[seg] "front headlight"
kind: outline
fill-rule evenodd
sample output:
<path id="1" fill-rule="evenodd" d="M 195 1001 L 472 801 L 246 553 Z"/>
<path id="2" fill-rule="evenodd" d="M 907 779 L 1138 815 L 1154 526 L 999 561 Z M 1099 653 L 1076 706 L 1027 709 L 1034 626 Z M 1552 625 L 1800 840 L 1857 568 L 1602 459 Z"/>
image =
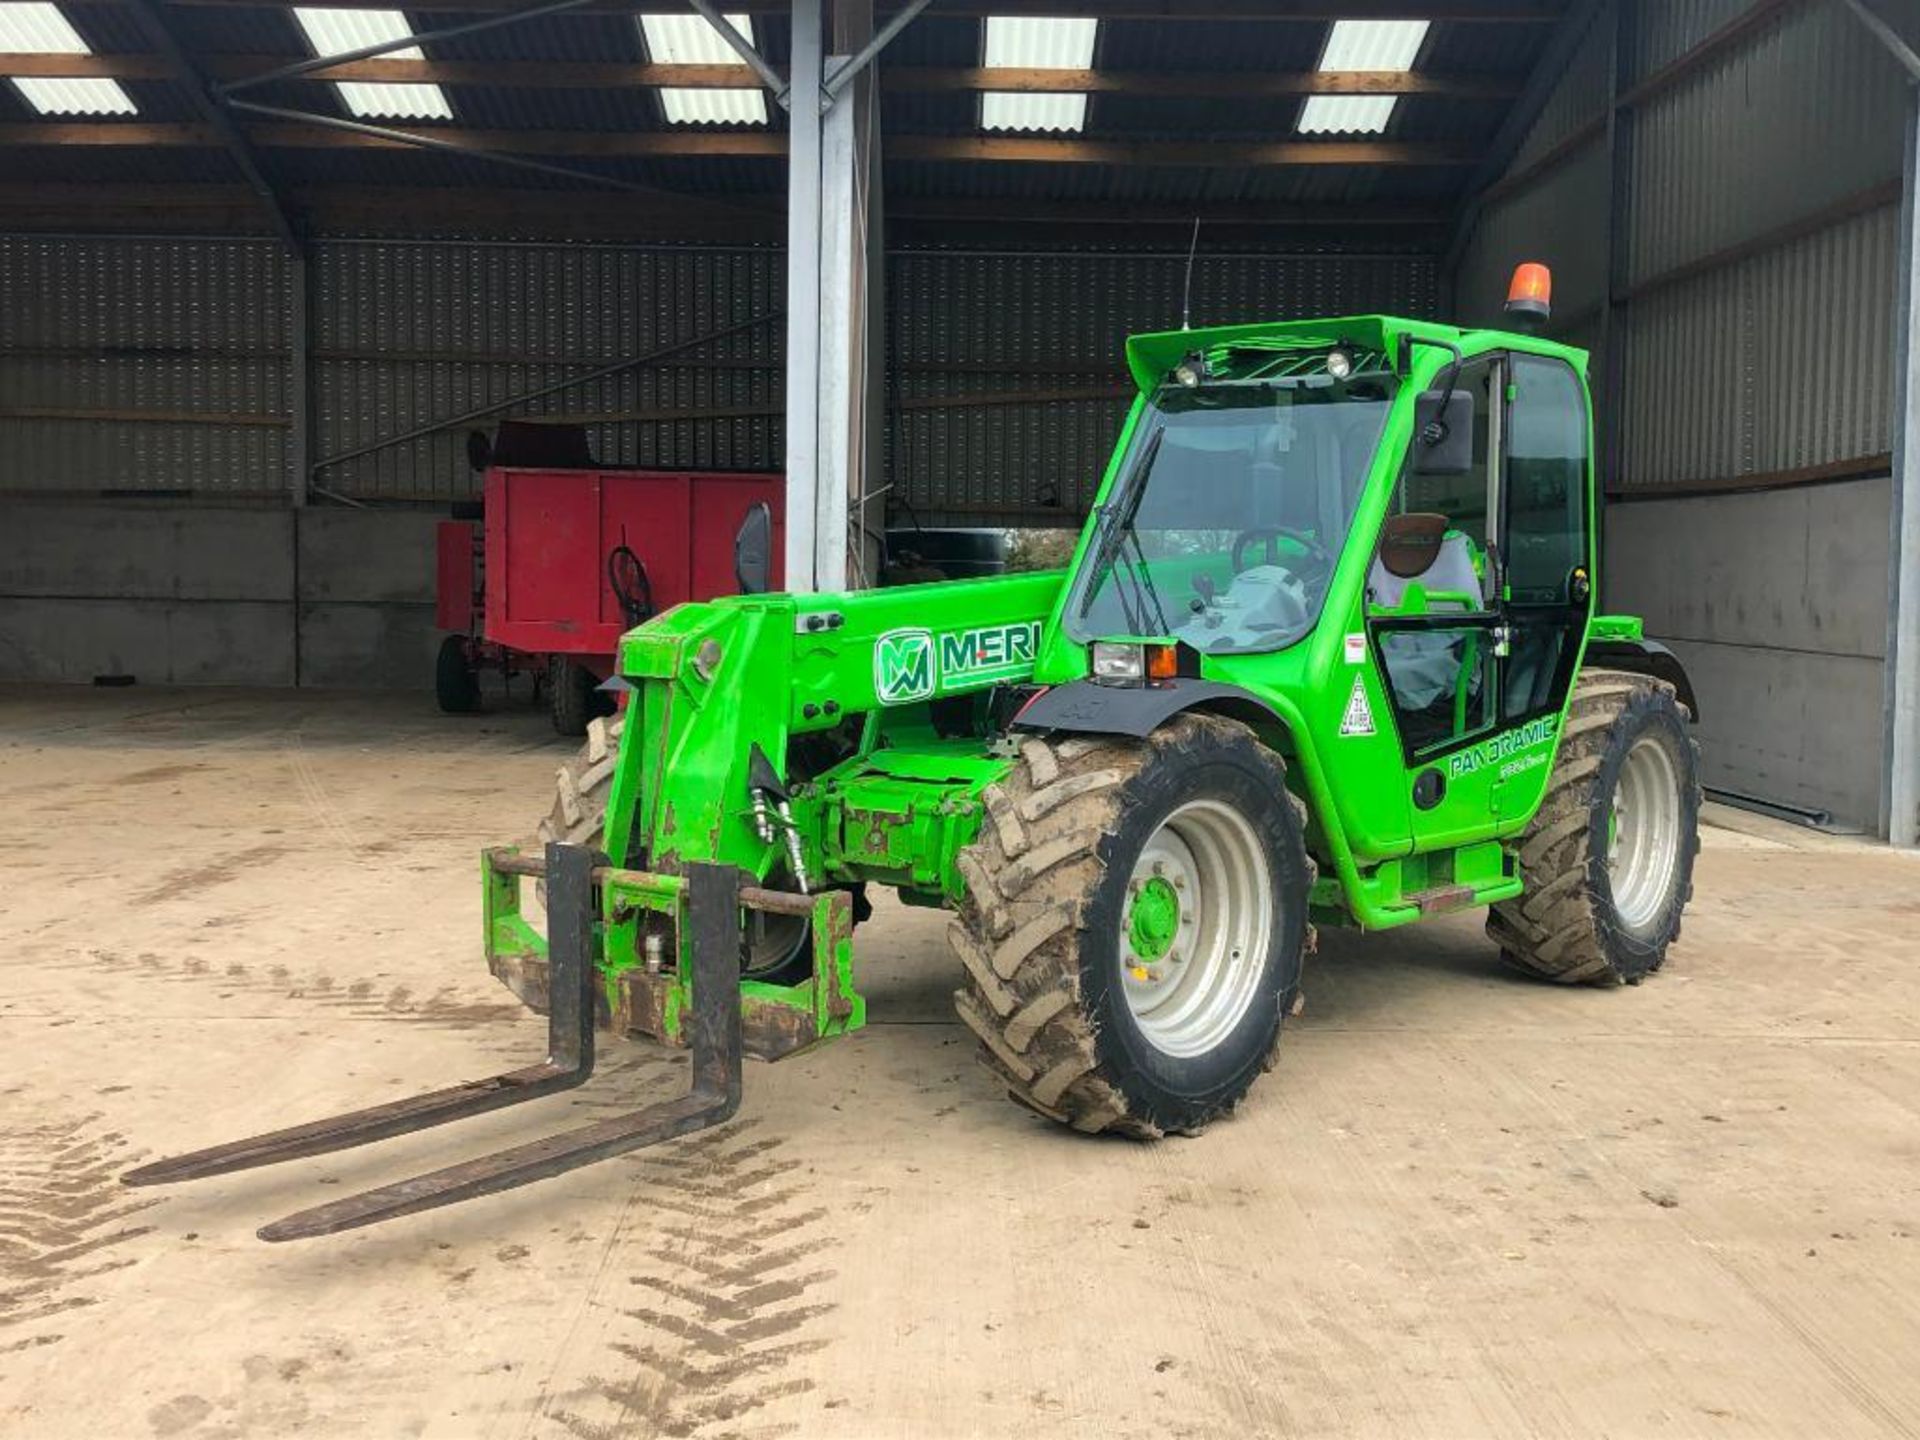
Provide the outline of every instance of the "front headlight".
<path id="1" fill-rule="evenodd" d="M 1113 685 L 1140 685 L 1144 683 L 1145 673 L 1144 646 L 1111 642 L 1094 642 L 1091 652 L 1092 677 L 1096 682 Z"/>

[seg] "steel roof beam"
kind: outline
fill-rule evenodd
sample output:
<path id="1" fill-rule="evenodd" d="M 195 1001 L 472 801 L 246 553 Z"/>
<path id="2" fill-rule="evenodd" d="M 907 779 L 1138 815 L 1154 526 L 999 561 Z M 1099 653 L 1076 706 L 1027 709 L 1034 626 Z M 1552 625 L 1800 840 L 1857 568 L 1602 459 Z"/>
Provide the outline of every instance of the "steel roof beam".
<path id="1" fill-rule="evenodd" d="M 270 217 L 273 227 L 289 253 L 298 258 L 303 252 L 302 238 L 278 192 L 265 175 L 252 146 L 207 81 L 154 0 L 127 0 L 138 22 L 171 71 L 171 79 L 185 88 L 206 124 Z"/>
<path id="2" fill-rule="evenodd" d="M 1911 5 L 1901 10 L 1887 0 L 1844 0 L 1847 6 L 1908 71 L 1911 78 L 1920 80 L 1920 15 Z"/>
<path id="3" fill-rule="evenodd" d="M 508 25 L 583 9 L 595 0 L 553 0 L 547 4 L 424 32 L 413 33 L 390 40 L 333 55 L 318 56 L 285 64 L 275 69 L 219 84 L 214 88 L 223 95 L 239 90 L 299 77 L 313 71 L 328 69 L 352 61 L 374 59 L 400 50 L 474 34 Z M 125 0 L 136 5 L 150 4 L 150 0 Z"/>
<path id="4" fill-rule="evenodd" d="M 1474 163 L 1474 148 L 1450 143 L 1297 140 L 1250 142 L 1144 141 L 915 134 L 897 136 L 887 145 L 889 158 L 989 162 L 1091 164 L 1188 168 L 1262 168 L 1348 166 L 1464 166 Z M 476 158 L 543 155 L 616 158 L 666 156 L 783 157 L 788 137 L 771 131 L 478 131 L 449 127 L 414 133 L 345 119 L 235 101 L 233 107 L 286 122 L 252 127 L 247 134 L 264 148 L 421 147 Z M 0 124 L 0 147 L 73 145 L 111 147 L 218 148 L 219 138 L 209 125 L 110 121 Z M 578 178 L 644 191 L 628 182 L 589 172 L 576 172 Z M 697 197 L 673 194 L 676 203 L 693 203 Z"/>
<path id="5" fill-rule="evenodd" d="M 888 92 L 961 93 L 983 92 L 1120 94 L 1147 97 L 1212 96 L 1242 98 L 1291 98 L 1310 95 L 1416 96 L 1443 99 L 1498 100 L 1519 96 L 1521 83 L 1468 73 L 1390 72 L 1254 72 L 1066 70 L 1023 68 L 894 66 L 880 76 L 881 87 Z M 292 78 L 301 81 L 478 86 L 540 90 L 658 88 L 717 89 L 749 88 L 758 83 L 756 72 L 743 65 L 564 62 L 533 64 L 523 62 L 380 58 L 355 61 L 333 58 Z M 0 52 L 0 74 L 17 77 L 168 79 L 172 74 L 160 56 L 129 54 L 25 54 Z M 287 57 L 224 55 L 201 57 L 199 69 L 216 80 L 241 82 L 284 65 Z"/>
<path id="6" fill-rule="evenodd" d="M 1095 16 L 1106 20 L 1326 23 L 1342 19 L 1407 19 L 1469 24 L 1550 24 L 1559 20 L 1565 8 L 1564 0 L 943 0 L 939 12 L 944 16 Z M 408 12 L 450 11 L 481 15 L 516 8 L 520 0 L 409 0 Z M 789 0 L 725 0 L 728 11 L 781 16 L 788 14 Z M 634 11 L 633 0 L 588 0 L 581 13 L 630 15 Z M 260 8 L 258 0 L 170 0 L 174 3 L 212 8 Z M 317 6 L 361 8 L 366 0 L 306 0 Z"/>

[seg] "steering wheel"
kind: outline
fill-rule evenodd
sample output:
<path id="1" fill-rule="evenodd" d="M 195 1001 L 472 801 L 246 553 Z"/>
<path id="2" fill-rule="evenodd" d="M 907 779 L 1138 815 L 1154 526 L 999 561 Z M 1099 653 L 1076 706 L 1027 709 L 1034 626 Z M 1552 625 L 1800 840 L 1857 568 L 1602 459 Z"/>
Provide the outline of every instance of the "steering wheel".
<path id="1" fill-rule="evenodd" d="M 614 595 L 621 608 L 624 624 L 629 628 L 639 625 L 652 616 L 654 610 L 650 582 L 644 564 L 629 546 L 622 542 L 610 552 L 607 561 L 607 578 Z"/>
<path id="2" fill-rule="evenodd" d="M 1263 541 L 1266 553 L 1265 564 L 1276 565 L 1281 563 L 1279 540 L 1288 540 L 1308 557 L 1318 561 L 1331 571 L 1335 562 L 1333 555 L 1313 536 L 1286 527 L 1269 526 L 1246 529 L 1235 538 L 1231 555 L 1233 573 L 1238 574 L 1249 568 L 1246 553 L 1250 546 Z"/>

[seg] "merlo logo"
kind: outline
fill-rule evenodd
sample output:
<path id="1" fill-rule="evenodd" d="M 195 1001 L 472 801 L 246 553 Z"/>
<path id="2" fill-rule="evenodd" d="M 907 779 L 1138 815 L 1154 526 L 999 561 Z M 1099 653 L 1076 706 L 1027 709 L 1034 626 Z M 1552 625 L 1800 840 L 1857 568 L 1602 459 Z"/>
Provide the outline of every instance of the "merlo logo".
<path id="1" fill-rule="evenodd" d="M 931 631 L 924 629 L 901 629 L 882 634 L 874 644 L 874 682 L 877 697 L 882 705 L 903 705 L 930 698 L 935 691 L 934 652 Z"/>

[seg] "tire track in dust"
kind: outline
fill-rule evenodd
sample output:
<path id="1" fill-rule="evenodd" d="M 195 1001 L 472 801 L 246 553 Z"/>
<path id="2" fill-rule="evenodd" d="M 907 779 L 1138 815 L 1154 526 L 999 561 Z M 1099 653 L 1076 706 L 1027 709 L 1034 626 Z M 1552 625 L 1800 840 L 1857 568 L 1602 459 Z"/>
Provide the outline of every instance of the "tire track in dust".
<path id="1" fill-rule="evenodd" d="M 104 1257 L 103 1252 L 152 1231 L 152 1226 L 127 1224 L 132 1216 L 160 1202 L 156 1199 L 131 1197 L 118 1181 L 119 1173 L 144 1153 L 130 1151 L 120 1133 L 100 1129 L 98 1113 L 73 1119 L 53 1120 L 0 1133 L 0 1356 L 53 1344 L 64 1338 L 57 1318 L 101 1302 L 85 1291 L 83 1282 L 136 1263 L 130 1258 Z"/>
<path id="2" fill-rule="evenodd" d="M 637 1161 L 642 1201 L 669 1247 L 646 1252 L 627 1279 L 635 1304 L 620 1305 L 609 1349 L 630 1367 L 623 1377 L 588 1376 L 585 1387 L 613 1409 L 609 1418 L 590 1417 L 573 1410 L 553 1411 L 550 1418 L 578 1440 L 625 1440 L 638 1434 L 723 1440 L 746 1435 L 773 1437 L 793 1432 L 793 1423 L 769 1422 L 740 1426 L 767 1404 L 813 1390 L 813 1378 L 785 1373 L 793 1362 L 830 1344 L 805 1332 L 834 1306 L 808 1296 L 838 1272 L 824 1266 L 827 1209 L 805 1205 L 806 1187 L 780 1184 L 800 1163 L 775 1159 L 781 1139 L 745 1139 L 755 1122 L 748 1120 L 681 1141 Z"/>
<path id="3" fill-rule="evenodd" d="M 444 985 L 422 995 L 403 983 L 383 988 L 371 979 L 342 984 L 325 974 L 301 978 L 282 963 L 258 968 L 239 961 L 222 964 L 196 958 L 172 959 L 153 952 L 142 952 L 130 961 L 115 951 L 94 947 L 86 951 L 89 966 L 125 978 L 129 972 L 163 983 L 213 984 L 258 995 L 305 1001 L 362 1018 L 409 1021 L 455 1030 L 471 1030 L 521 1018 L 527 1013 L 519 1004 L 465 998 L 456 986 Z"/>

